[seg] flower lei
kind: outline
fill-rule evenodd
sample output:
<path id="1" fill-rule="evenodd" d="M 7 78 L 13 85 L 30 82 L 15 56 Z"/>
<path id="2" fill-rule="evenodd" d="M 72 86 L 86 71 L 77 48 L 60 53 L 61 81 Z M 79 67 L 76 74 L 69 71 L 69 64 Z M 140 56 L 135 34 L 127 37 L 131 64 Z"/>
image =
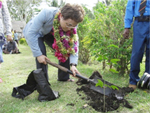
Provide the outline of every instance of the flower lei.
<path id="1" fill-rule="evenodd" d="M 60 15 L 61 13 L 59 12 L 57 13 L 56 13 L 53 23 L 54 28 L 53 29 L 55 30 L 53 36 L 54 34 L 54 42 L 52 46 L 55 50 L 55 57 L 57 57 L 60 62 L 65 62 L 68 58 L 71 55 L 69 54 L 73 54 L 74 55 L 77 51 L 78 47 L 77 45 L 78 39 L 77 35 L 76 28 L 72 29 L 68 31 L 64 34 L 64 32 L 60 25 Z"/>
<path id="2" fill-rule="evenodd" d="M 0 9 L 2 6 L 2 0 L 0 0 Z"/>

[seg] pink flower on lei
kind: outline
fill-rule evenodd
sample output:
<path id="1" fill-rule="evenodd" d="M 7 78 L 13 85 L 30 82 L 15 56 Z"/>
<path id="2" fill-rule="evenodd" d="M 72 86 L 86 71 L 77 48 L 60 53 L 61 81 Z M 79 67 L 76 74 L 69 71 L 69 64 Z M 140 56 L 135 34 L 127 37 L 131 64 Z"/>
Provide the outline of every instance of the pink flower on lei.
<path id="1" fill-rule="evenodd" d="M 60 29 L 59 32 L 60 36 L 62 37 L 63 35 L 62 28 L 58 28 Z"/>
<path id="2" fill-rule="evenodd" d="M 69 32 L 68 30 L 66 33 L 67 36 L 70 36 L 71 34 L 70 30 Z"/>
<path id="3" fill-rule="evenodd" d="M 59 49 L 56 43 L 56 39 L 54 39 L 54 44 L 53 42 L 52 47 L 56 50 L 58 50 Z"/>
<path id="4" fill-rule="evenodd" d="M 76 45 L 74 48 L 75 52 L 77 52 L 77 48 L 78 49 Z"/>
<path id="5" fill-rule="evenodd" d="M 73 34 L 77 34 L 77 33 L 76 29 L 73 29 Z"/>
<path id="6" fill-rule="evenodd" d="M 66 61 L 66 59 L 59 51 L 57 52 L 56 50 L 55 55 L 55 57 L 57 57 L 59 61 L 64 62 Z"/>
<path id="7" fill-rule="evenodd" d="M 62 39 L 64 40 L 62 41 L 64 45 L 64 46 L 66 49 L 70 48 L 70 47 L 67 40 L 66 39 Z"/>

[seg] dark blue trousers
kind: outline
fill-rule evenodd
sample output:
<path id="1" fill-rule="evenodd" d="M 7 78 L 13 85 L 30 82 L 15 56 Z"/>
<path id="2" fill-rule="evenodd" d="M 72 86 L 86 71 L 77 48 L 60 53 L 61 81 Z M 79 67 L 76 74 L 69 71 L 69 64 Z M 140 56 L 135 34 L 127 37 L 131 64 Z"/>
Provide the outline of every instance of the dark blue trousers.
<path id="1" fill-rule="evenodd" d="M 140 71 L 140 64 L 142 60 L 144 52 L 145 53 L 146 53 L 145 71 L 146 72 L 150 74 L 150 22 L 138 22 L 136 19 L 133 26 L 133 34 L 134 32 L 133 39 L 132 51 L 131 62 L 130 73 L 129 77 L 130 75 L 129 83 L 135 85 L 136 85 L 139 80 L 140 79 L 138 75 Z"/>
<path id="2" fill-rule="evenodd" d="M 43 55 L 47 56 L 46 52 L 46 48 L 44 43 L 45 41 L 47 45 L 52 48 L 52 45 L 54 41 L 54 39 L 53 35 L 51 35 L 50 33 L 46 35 L 44 37 L 40 37 L 38 40 L 38 43 L 40 48 Z M 47 80 L 48 80 L 48 65 L 43 64 L 38 62 L 36 57 L 36 65 L 37 69 L 42 68 L 43 71 Z M 65 72 L 60 70 L 59 68 L 58 70 L 58 81 L 67 81 L 69 78 L 69 74 Z M 70 59 L 68 58 L 69 59 L 65 62 L 64 63 L 60 62 L 58 63 L 62 66 L 65 67 L 70 70 Z M 53 71 L 52 69 L 51 71 Z"/>

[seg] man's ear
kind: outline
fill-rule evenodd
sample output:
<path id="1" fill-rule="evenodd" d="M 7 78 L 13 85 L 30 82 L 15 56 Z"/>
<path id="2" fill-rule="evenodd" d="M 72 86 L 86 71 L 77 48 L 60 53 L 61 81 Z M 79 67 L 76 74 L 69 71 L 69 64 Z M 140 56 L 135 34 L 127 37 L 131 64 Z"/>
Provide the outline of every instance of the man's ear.
<path id="1" fill-rule="evenodd" d="M 62 14 L 60 12 L 60 19 L 63 18 Z"/>

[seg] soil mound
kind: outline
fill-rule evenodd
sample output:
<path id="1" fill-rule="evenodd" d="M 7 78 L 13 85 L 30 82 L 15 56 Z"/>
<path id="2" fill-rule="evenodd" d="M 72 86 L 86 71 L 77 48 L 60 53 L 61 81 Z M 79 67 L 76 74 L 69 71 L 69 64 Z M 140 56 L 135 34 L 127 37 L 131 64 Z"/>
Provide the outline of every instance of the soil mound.
<path id="1" fill-rule="evenodd" d="M 95 90 L 90 89 L 89 83 L 87 81 L 80 79 L 75 83 L 80 86 L 82 87 L 76 89 L 78 95 L 81 96 L 80 92 L 84 92 L 86 96 L 87 97 L 82 97 L 83 100 L 87 100 L 89 106 L 90 106 L 94 109 L 99 112 L 105 112 L 117 110 L 120 106 L 130 108 L 130 109 L 133 108 L 126 99 L 122 98 L 124 99 L 119 99 L 115 98 L 115 96 L 113 94 L 109 96 L 106 96 L 97 92 L 93 91 Z M 129 93 L 135 91 L 131 88 L 127 87 L 120 88 L 119 86 L 119 90 L 118 90 L 120 94 L 125 96 L 126 95 Z M 94 77 L 92 76 L 97 76 L 101 78 L 103 77 L 96 71 L 97 72 L 94 72 L 90 78 L 90 79 Z"/>

